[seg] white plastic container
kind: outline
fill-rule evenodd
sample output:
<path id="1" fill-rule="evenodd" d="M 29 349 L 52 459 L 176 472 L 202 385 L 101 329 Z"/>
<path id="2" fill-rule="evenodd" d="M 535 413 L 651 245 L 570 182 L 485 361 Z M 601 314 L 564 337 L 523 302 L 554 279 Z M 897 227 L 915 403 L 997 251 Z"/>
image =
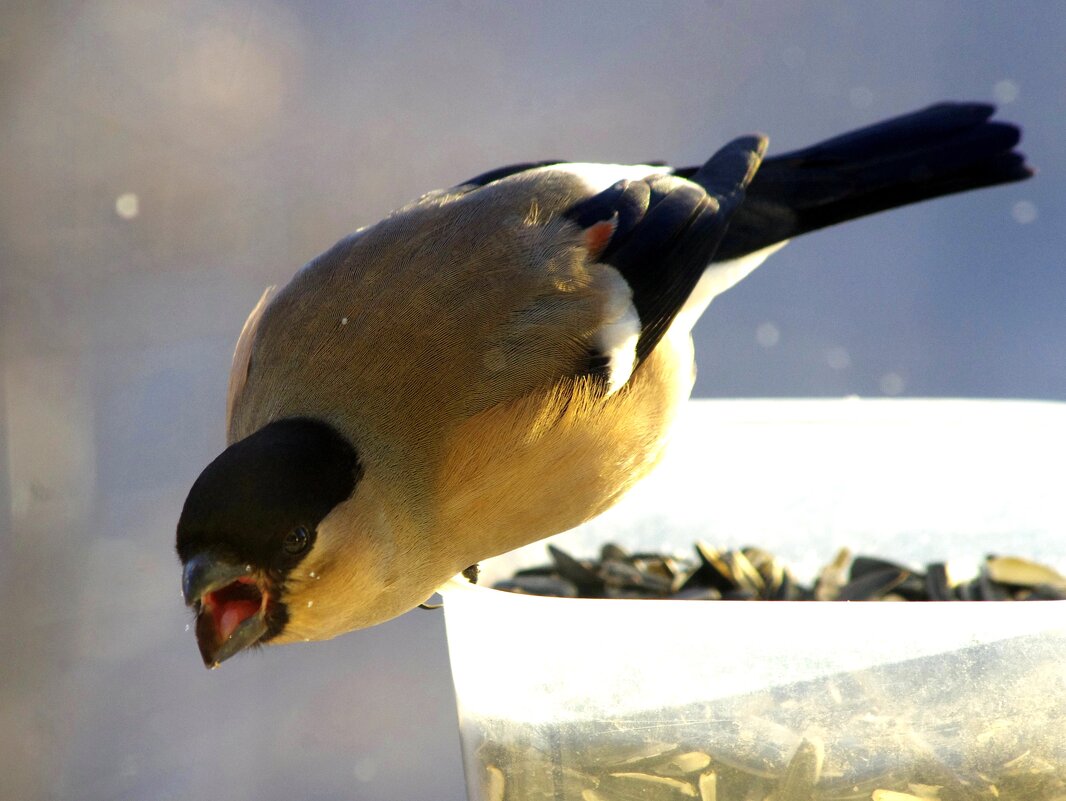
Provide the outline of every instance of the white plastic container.
<path id="1" fill-rule="evenodd" d="M 553 599 L 509 594 L 486 588 L 518 567 L 548 562 L 543 542 L 483 563 L 481 587 L 456 579 L 443 594 L 471 801 L 601 801 L 605 799 L 892 799 L 887 790 L 940 799 L 1066 798 L 1066 602 L 984 603 L 782 603 Z M 1062 569 L 1066 555 L 1066 405 L 1034 401 L 851 400 L 695 401 L 685 410 L 670 453 L 656 472 L 607 515 L 553 540 L 576 556 L 594 556 L 607 540 L 633 550 L 690 550 L 698 538 L 724 549 L 754 544 L 774 552 L 805 582 L 842 547 L 922 568 L 927 562 L 949 560 L 957 574 L 975 570 L 988 553 L 1026 556 Z"/>

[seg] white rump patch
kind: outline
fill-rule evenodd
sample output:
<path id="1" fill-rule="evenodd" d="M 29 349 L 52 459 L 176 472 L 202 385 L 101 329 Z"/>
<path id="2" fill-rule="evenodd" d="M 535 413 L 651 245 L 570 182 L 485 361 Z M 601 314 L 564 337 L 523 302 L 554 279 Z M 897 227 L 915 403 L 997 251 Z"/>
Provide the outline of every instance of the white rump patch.
<path id="1" fill-rule="evenodd" d="M 788 239 L 736 259 L 713 263 L 706 268 L 693 291 L 671 325 L 671 330 L 690 332 L 713 298 L 729 289 L 751 273 L 771 255 L 785 245 Z"/>
<path id="2" fill-rule="evenodd" d="M 632 299 L 632 290 L 620 273 L 615 268 L 606 266 L 605 280 L 608 285 L 608 300 L 603 323 L 593 336 L 592 345 L 595 351 L 607 357 L 608 394 L 613 394 L 628 381 L 634 369 L 636 360 L 636 348 L 641 329 L 641 323 Z"/>

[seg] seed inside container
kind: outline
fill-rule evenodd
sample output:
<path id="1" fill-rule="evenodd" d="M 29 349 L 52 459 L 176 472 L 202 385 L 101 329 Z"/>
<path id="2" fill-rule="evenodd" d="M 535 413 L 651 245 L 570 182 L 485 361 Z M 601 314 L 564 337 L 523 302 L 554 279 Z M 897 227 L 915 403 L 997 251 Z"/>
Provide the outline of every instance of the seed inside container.
<path id="1" fill-rule="evenodd" d="M 1063 686 L 1060 652 L 1036 637 L 965 649 L 939 658 L 935 688 L 914 685 L 905 652 L 894 662 L 722 699 L 628 714 L 622 720 L 584 719 L 571 726 L 530 727 L 522 740 L 502 722 L 481 721 L 480 744 L 468 749 L 480 770 L 482 798 L 491 801 L 945 801 L 1063 801 L 1066 797 L 1066 743 L 1061 736 L 1066 706 L 1061 694 L 1034 692 L 1033 687 Z M 610 542 L 593 558 L 578 558 L 552 545 L 545 565 L 518 572 L 496 588 L 529 594 L 622 599 L 791 600 L 832 602 L 1011 601 L 1066 598 L 1066 579 L 1051 568 L 1017 557 L 989 556 L 972 579 L 958 580 L 941 561 L 921 567 L 842 550 L 808 584 L 798 581 L 781 559 L 759 547 L 723 550 L 700 541 L 687 559 L 674 554 L 632 553 Z M 1007 658 L 1021 648 L 1033 663 L 1026 680 L 1005 687 L 980 669 L 988 658 Z M 718 637 L 713 626 L 692 636 Z M 727 655 L 731 644 L 726 638 L 720 646 Z M 960 714 L 958 698 L 969 698 Z M 641 632 L 653 644 L 655 632 Z"/>

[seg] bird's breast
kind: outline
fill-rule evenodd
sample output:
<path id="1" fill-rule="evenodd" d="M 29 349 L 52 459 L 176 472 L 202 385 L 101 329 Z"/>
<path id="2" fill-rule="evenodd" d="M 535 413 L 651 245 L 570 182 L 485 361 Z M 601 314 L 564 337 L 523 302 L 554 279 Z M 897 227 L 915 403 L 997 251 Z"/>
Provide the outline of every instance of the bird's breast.
<path id="1" fill-rule="evenodd" d="M 693 380 L 691 338 L 686 333 L 665 337 L 622 389 L 604 398 L 601 386 L 585 379 L 569 380 L 475 415 L 460 425 L 449 439 L 440 476 L 440 547 L 454 552 L 457 569 L 573 527 L 612 507 L 634 484 L 650 472 L 661 458 L 676 413 L 691 391 Z"/>

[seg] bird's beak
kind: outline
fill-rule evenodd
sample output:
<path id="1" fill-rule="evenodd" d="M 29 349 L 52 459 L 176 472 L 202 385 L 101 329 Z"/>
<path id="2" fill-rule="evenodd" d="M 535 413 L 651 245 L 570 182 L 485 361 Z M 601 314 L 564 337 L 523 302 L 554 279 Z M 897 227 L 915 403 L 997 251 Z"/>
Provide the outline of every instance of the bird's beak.
<path id="1" fill-rule="evenodd" d="M 196 636 L 205 667 L 212 669 L 235 654 L 259 641 L 267 631 L 266 614 L 268 595 L 251 566 L 234 563 L 207 553 L 201 553 L 192 557 L 185 565 L 182 586 L 185 603 L 197 611 Z"/>

